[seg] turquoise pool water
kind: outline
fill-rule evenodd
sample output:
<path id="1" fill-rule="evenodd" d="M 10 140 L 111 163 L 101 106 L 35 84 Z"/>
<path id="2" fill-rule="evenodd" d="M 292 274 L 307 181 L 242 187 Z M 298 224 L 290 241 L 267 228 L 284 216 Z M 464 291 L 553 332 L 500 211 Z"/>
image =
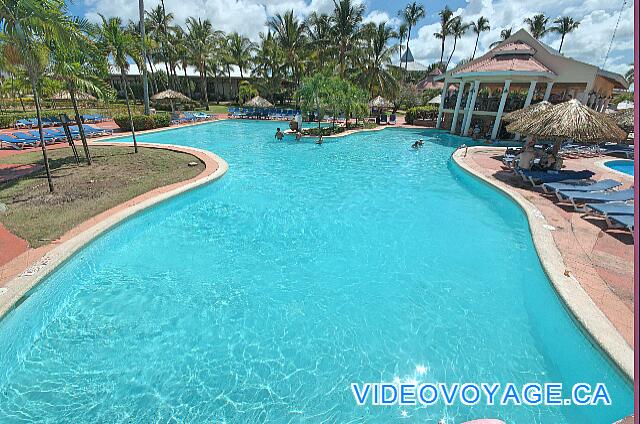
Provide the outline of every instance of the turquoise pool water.
<path id="1" fill-rule="evenodd" d="M 274 123 L 229 121 L 141 136 L 140 141 L 190 145 L 215 151 L 231 166 L 224 178 L 139 214 L 90 244 L 57 270 L 0 323 L 0 422 L 192 422 L 366 422 L 385 423 L 403 420 L 400 407 L 356 407 L 350 388 L 350 382 L 406 380 L 449 382 L 563 382 L 606 382 L 614 403 L 609 407 L 453 407 L 407 408 L 410 422 L 434 422 L 446 416 L 448 424 L 490 415 L 512 423 L 609 423 L 632 412 L 632 389 L 575 325 L 555 295 L 537 258 L 523 213 L 509 199 L 459 170 L 449 156 L 462 139 L 435 131 L 390 129 L 351 136 L 323 144 L 273 141 Z M 423 149 L 413 152 L 408 145 L 419 136 L 428 141 Z"/>
<path id="2" fill-rule="evenodd" d="M 629 175 L 634 176 L 634 164 L 633 160 L 613 160 L 605 162 L 605 165 L 610 168 Z"/>

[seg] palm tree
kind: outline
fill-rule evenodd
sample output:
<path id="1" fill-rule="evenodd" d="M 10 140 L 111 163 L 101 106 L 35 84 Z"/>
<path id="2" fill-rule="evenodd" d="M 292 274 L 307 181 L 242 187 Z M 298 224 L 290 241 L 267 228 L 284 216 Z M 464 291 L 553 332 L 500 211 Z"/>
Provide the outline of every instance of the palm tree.
<path id="1" fill-rule="evenodd" d="M 92 165 L 92 160 L 77 102 L 77 93 L 93 93 L 103 98 L 109 91 L 106 81 L 108 77 L 108 64 L 106 58 L 100 54 L 96 45 L 87 37 L 82 37 L 81 42 L 69 48 L 67 47 L 54 49 L 53 64 L 53 74 L 58 78 L 63 81 L 70 96 L 86 159 L 88 164 Z"/>
<path id="2" fill-rule="evenodd" d="M 351 51 L 359 36 L 360 26 L 362 21 L 365 8 L 364 4 L 356 4 L 351 0 L 341 0 L 339 1 L 333 0 L 335 8 L 331 17 L 333 35 L 337 44 L 338 52 L 338 56 L 339 74 L 341 78 L 345 78 L 347 56 Z"/>
<path id="3" fill-rule="evenodd" d="M 361 80 L 368 85 L 369 94 L 374 97 L 376 88 L 378 88 L 378 94 L 389 91 L 396 84 L 396 80 L 390 72 L 391 57 L 397 47 L 389 47 L 390 41 L 398 36 L 393 30 L 384 23 L 377 24 L 368 23 L 363 30 L 363 35 L 366 55 L 366 59 L 363 67 Z"/>
<path id="4" fill-rule="evenodd" d="M 543 37 L 549 30 L 546 26 L 549 20 L 543 13 L 537 14 L 531 18 L 531 17 L 525 19 L 524 21 L 528 26 L 529 31 L 534 38 L 539 39 Z"/>
<path id="5" fill-rule="evenodd" d="M 445 46 L 445 41 L 447 36 L 451 35 L 450 30 L 450 24 L 453 17 L 453 13 L 451 9 L 446 5 L 445 8 L 439 12 L 440 20 L 440 31 L 434 34 L 435 38 L 441 40 L 441 50 L 440 63 L 443 63 L 443 58 Z"/>
<path id="6" fill-rule="evenodd" d="M 631 68 L 626 72 L 624 76 L 628 83 L 629 84 L 633 84 L 634 82 L 634 64 L 630 64 Z"/>
<path id="7" fill-rule="evenodd" d="M 149 35 L 158 45 L 158 58 L 165 64 L 165 68 L 167 75 L 167 80 L 168 88 L 172 87 L 171 81 L 170 62 L 171 46 L 169 34 L 174 15 L 171 13 L 166 14 L 163 0 L 161 3 L 146 13 L 147 19 L 146 24 L 149 30 Z"/>
<path id="8" fill-rule="evenodd" d="M 406 48 L 407 52 L 409 48 L 409 42 L 412 28 L 416 25 L 419 20 L 425 17 L 426 12 L 424 6 L 414 1 L 406 6 L 400 13 L 408 27 L 407 35 Z M 408 62 L 409 61 L 405 60 L 405 71 L 408 67 Z"/>
<path id="9" fill-rule="evenodd" d="M 133 35 L 129 32 L 125 31 L 122 25 L 122 20 L 118 17 L 113 17 L 108 19 L 101 15 L 102 23 L 99 33 L 98 39 L 98 43 L 106 56 L 111 56 L 116 67 L 120 70 L 122 84 L 124 89 L 126 105 L 130 123 L 134 145 L 134 152 L 138 152 L 136 136 L 129 100 L 127 77 L 129 66 L 128 58 L 139 60 L 139 44 Z"/>
<path id="10" fill-rule="evenodd" d="M 497 41 L 493 42 L 490 46 L 490 48 L 493 48 L 512 36 L 512 28 L 504 28 L 506 29 L 502 29 L 500 35 L 500 39 Z"/>
<path id="11" fill-rule="evenodd" d="M 229 41 L 228 45 L 230 54 L 234 60 L 234 64 L 238 66 L 240 71 L 240 75 L 242 79 L 244 78 L 243 74 L 243 70 L 248 68 L 252 61 L 253 52 L 255 51 L 255 45 L 246 37 L 244 37 L 235 32 L 228 36 Z"/>
<path id="12" fill-rule="evenodd" d="M 577 29 L 581 22 L 575 21 L 572 17 L 564 16 L 559 18 L 554 21 L 555 26 L 551 27 L 550 30 L 551 32 L 555 32 L 561 35 L 561 41 L 558 52 L 561 52 L 565 36 L 574 30 Z"/>
<path id="13" fill-rule="evenodd" d="M 214 32 L 211 22 L 207 19 L 203 20 L 200 18 L 196 19 L 190 16 L 187 20 L 186 24 L 189 32 L 187 37 L 189 41 L 187 43 L 190 59 L 195 65 L 198 70 L 200 79 L 200 98 L 204 106 L 208 107 L 207 72 L 207 64 L 213 55 L 218 43 L 218 37 L 222 36 L 221 32 Z"/>
<path id="14" fill-rule="evenodd" d="M 275 99 L 282 82 L 282 72 L 284 68 L 284 55 L 272 33 L 269 30 L 266 35 L 261 33 L 259 46 L 257 50 L 254 62 L 255 64 L 254 72 L 265 84 L 261 92 L 270 94 L 272 103 L 276 103 Z"/>
<path id="15" fill-rule="evenodd" d="M 319 14 L 315 11 L 310 14 L 305 23 L 306 32 L 310 45 L 315 51 L 316 68 L 320 69 L 325 66 L 325 62 L 330 51 L 331 33 L 331 20 L 329 16 L 325 14 Z"/>
<path id="16" fill-rule="evenodd" d="M 11 64 L 25 69 L 29 79 L 36 109 L 39 135 L 49 190 L 54 192 L 46 147 L 44 141 L 42 125 L 40 99 L 38 88 L 39 81 L 49 60 L 50 48 L 52 42 L 59 45 L 72 44 L 79 33 L 77 25 L 67 14 L 64 0 L 3 0 L 0 4 L 0 27 L 4 36 L 4 55 Z"/>
<path id="17" fill-rule="evenodd" d="M 397 36 L 399 40 L 399 63 L 401 66 L 402 50 L 402 45 L 404 40 L 407 35 L 408 28 L 407 24 L 403 22 L 403 23 L 400 24 L 397 32 Z"/>
<path id="18" fill-rule="evenodd" d="M 304 22 L 298 20 L 294 15 L 293 9 L 283 15 L 277 14 L 268 20 L 267 25 L 274 33 L 274 37 L 277 41 L 285 56 L 286 67 L 290 69 L 295 86 L 298 87 L 300 75 L 300 56 L 306 41 L 305 33 L 306 27 Z"/>
<path id="19" fill-rule="evenodd" d="M 480 33 L 490 30 L 489 20 L 483 16 L 480 16 L 477 21 L 471 23 L 472 30 L 476 35 L 476 39 L 473 53 L 471 59 L 472 61 L 475 57 L 475 56 L 479 40 Z"/>
<path id="20" fill-rule="evenodd" d="M 445 71 L 449 65 L 456 48 L 457 40 L 463 36 L 466 32 L 471 24 L 463 23 L 461 16 L 457 16 L 451 20 L 450 27 L 450 33 L 454 38 L 454 44 L 451 52 L 447 62 L 445 66 Z"/>

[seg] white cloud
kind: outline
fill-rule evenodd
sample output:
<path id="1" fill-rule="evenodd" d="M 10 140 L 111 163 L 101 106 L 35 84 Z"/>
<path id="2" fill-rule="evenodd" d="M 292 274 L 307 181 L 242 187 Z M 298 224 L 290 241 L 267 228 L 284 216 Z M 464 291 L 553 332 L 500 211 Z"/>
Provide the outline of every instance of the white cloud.
<path id="1" fill-rule="evenodd" d="M 478 54 L 482 54 L 490 44 L 499 38 L 500 31 L 504 28 L 512 27 L 514 31 L 524 26 L 523 18 L 543 12 L 552 19 L 562 15 L 568 15 L 582 22 L 580 27 L 565 38 L 563 53 L 571 57 L 601 66 L 618 18 L 620 4 L 616 2 L 604 2 L 600 0 L 539 0 L 534 3 L 526 0 L 467 0 L 464 6 L 454 12 L 462 16 L 465 22 L 475 21 L 480 15 L 489 18 L 491 30 L 482 34 L 479 41 Z M 182 23 L 190 16 L 210 19 L 215 28 L 229 32 L 234 30 L 257 41 L 259 33 L 266 30 L 266 19 L 274 14 L 293 9 L 298 17 L 306 17 L 313 11 L 330 13 L 333 8 L 333 0 L 165 0 L 166 9 L 174 14 L 177 22 Z M 612 50 L 607 61 L 607 70 L 624 72 L 633 60 L 633 4 L 628 4 L 623 13 Z M 440 59 L 440 42 L 433 35 L 439 28 L 437 11 L 429 10 L 430 14 L 417 29 L 412 31 L 411 48 L 417 60 L 428 64 Z M 87 18 L 97 19 L 97 13 L 136 20 L 138 15 L 137 2 L 132 0 L 83 0 Z M 387 22 L 394 27 L 400 23 L 395 14 L 395 6 L 391 5 L 389 10 L 368 10 L 365 15 L 365 22 Z M 472 55 L 476 36 L 470 30 L 457 44 L 452 63 Z M 542 40 L 556 49 L 560 42 L 557 34 L 550 34 Z M 448 58 L 453 42 L 447 39 L 444 58 Z M 147 10 L 157 5 L 160 0 L 145 0 Z"/>

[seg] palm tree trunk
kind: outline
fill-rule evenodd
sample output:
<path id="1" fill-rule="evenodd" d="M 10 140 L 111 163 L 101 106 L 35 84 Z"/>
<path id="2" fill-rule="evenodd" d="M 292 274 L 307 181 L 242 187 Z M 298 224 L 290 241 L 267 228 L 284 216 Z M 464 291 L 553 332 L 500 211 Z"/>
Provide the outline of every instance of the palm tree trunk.
<path id="1" fill-rule="evenodd" d="M 121 76 L 124 87 L 125 97 L 126 104 L 130 123 L 134 146 L 134 152 L 138 154 L 137 139 L 136 141 L 135 131 L 129 100 L 126 78 L 126 74 L 123 69 L 121 72 Z"/>
<path id="2" fill-rule="evenodd" d="M 444 35 L 441 41 L 441 49 L 440 64 L 444 63 L 443 62 L 443 58 L 445 45 L 445 41 L 446 37 Z"/>
<path id="3" fill-rule="evenodd" d="M 75 88 L 70 85 L 69 84 L 68 89 L 70 94 L 71 100 L 75 115 L 75 119 L 78 126 L 82 144 L 88 165 L 92 165 L 92 159 L 89 150 L 89 148 L 84 130 L 81 118 L 79 113 L 78 106 L 75 94 Z"/>
<path id="4" fill-rule="evenodd" d="M 405 53 L 406 51 L 407 55 L 407 58 L 405 58 L 405 71 L 409 70 L 408 69 L 408 59 L 409 43 L 411 32 L 412 27 L 409 24 L 408 30 Z"/>
<path id="5" fill-rule="evenodd" d="M 187 90 L 188 95 L 191 99 L 192 95 L 189 78 L 187 74 L 187 67 L 183 68 L 185 80 L 185 82 L 187 89 Z"/>
<path id="6" fill-rule="evenodd" d="M 156 79 L 155 72 L 151 59 L 150 55 L 147 55 L 147 59 L 151 73 L 152 79 L 152 85 L 154 93 L 153 94 L 157 93 L 158 91 Z"/>
<path id="7" fill-rule="evenodd" d="M 474 48 L 473 54 L 471 59 L 472 61 L 475 57 L 476 52 L 478 43 L 479 41 L 479 37 L 480 33 L 478 33 L 477 36 Z"/>
<path id="8" fill-rule="evenodd" d="M 171 80 L 171 76 L 168 63 L 167 64 L 166 58 L 164 64 L 165 64 L 165 68 L 167 79 L 167 89 L 172 88 Z"/>
<path id="9" fill-rule="evenodd" d="M 402 52 L 402 47 L 403 39 L 400 39 L 399 48 L 399 62 L 401 68 Z"/>
<path id="10" fill-rule="evenodd" d="M 29 77 L 31 84 L 32 91 L 34 99 L 38 124 L 39 138 L 42 151 L 44 164 L 48 182 L 49 191 L 53 193 L 54 189 L 52 180 L 47 151 L 44 140 L 42 122 L 40 106 L 39 97 L 36 84 L 36 79 L 35 72 L 31 67 L 29 70 Z"/>
<path id="11" fill-rule="evenodd" d="M 207 71 L 206 67 L 203 72 L 204 90 L 204 94 L 205 106 L 207 109 L 208 110 L 209 105 L 208 90 Z"/>
<path id="12" fill-rule="evenodd" d="M 454 37 L 454 43 L 452 51 L 449 57 L 445 67 L 445 72 L 447 70 L 449 65 L 456 48 L 457 41 L 457 37 Z"/>
<path id="13" fill-rule="evenodd" d="M 558 52 L 560 53 L 562 49 L 563 43 L 565 36 L 565 34 L 562 34 L 561 41 Z"/>

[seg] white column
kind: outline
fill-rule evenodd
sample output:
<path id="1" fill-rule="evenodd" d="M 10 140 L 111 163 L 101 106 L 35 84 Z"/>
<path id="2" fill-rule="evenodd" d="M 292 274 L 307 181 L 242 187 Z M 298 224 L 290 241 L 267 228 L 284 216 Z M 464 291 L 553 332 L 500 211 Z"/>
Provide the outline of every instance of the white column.
<path id="1" fill-rule="evenodd" d="M 491 135 L 491 139 L 494 140 L 496 139 L 498 132 L 506 101 L 508 96 L 511 80 L 506 80 L 503 89 L 497 113 Z"/>
<path id="2" fill-rule="evenodd" d="M 459 113 L 460 106 L 465 85 L 465 81 L 461 81 L 459 84 L 459 88 L 458 90 L 455 108 L 452 120 L 452 122 L 450 130 L 454 134 L 456 129 L 457 120 Z"/>
<path id="3" fill-rule="evenodd" d="M 537 81 L 533 80 L 535 81 L 531 81 L 525 102 L 523 108 L 530 106 L 534 94 Z M 520 133 L 516 133 L 514 138 L 516 141 L 520 140 L 521 136 L 521 134 Z"/>
<path id="4" fill-rule="evenodd" d="M 552 82 L 548 82 L 546 88 L 545 93 L 543 99 L 544 101 L 548 101 L 550 97 L 552 89 L 554 83 Z"/>
<path id="5" fill-rule="evenodd" d="M 466 119 L 468 115 L 468 110 L 471 100 L 473 92 L 473 86 L 470 86 L 470 87 L 465 104 L 464 108 L 463 109 L 463 117 L 461 123 L 460 135 L 461 134 L 462 134 L 463 129 L 466 122 Z"/>
<path id="6" fill-rule="evenodd" d="M 448 94 L 447 88 L 449 84 L 449 83 L 446 78 L 444 81 L 444 86 L 441 93 L 441 99 L 438 114 L 436 126 L 439 129 L 441 126 L 442 119 L 443 115 L 445 99 L 447 93 Z"/>
<path id="7" fill-rule="evenodd" d="M 474 108 L 477 96 L 479 89 L 480 81 L 476 79 L 471 97 L 471 101 L 465 113 L 464 127 L 461 133 L 464 137 L 468 132 L 470 126 Z"/>

